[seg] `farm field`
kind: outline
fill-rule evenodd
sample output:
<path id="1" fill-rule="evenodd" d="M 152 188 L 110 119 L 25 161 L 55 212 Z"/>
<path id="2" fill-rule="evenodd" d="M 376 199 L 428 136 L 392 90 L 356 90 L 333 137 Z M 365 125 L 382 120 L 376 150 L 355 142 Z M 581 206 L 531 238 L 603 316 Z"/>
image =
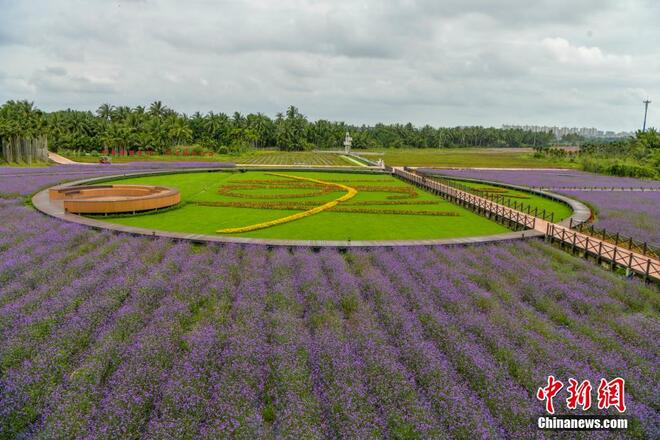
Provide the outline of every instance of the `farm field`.
<path id="1" fill-rule="evenodd" d="M 250 171 L 244 173 L 230 172 L 177 174 L 121 179 L 113 183 L 160 185 L 178 188 L 181 192 L 183 205 L 179 208 L 156 213 L 99 219 L 127 225 L 158 230 L 214 234 L 220 229 L 244 227 L 275 220 L 325 204 L 345 194 L 345 190 L 331 184 L 341 183 L 357 190 L 355 197 L 323 212 L 290 222 L 248 232 L 232 233 L 231 236 L 313 240 L 365 240 L 444 238 L 487 235 L 508 232 L 505 227 L 385 174 L 334 173 L 330 172 L 288 172 L 274 173 Z M 299 178 L 320 180 L 331 185 L 313 183 Z"/>
<path id="2" fill-rule="evenodd" d="M 534 396 L 549 374 L 597 381 L 602 377 L 626 377 L 628 428 L 626 438 L 655 438 L 660 428 L 660 414 L 655 407 L 658 387 L 658 291 L 637 281 L 629 281 L 537 241 L 460 247 L 421 247 L 349 252 L 269 249 L 263 247 L 203 246 L 98 231 L 40 216 L 18 199 L 0 199 L 0 438 L 69 438 L 105 435 L 110 438 L 215 438 L 231 436 L 245 438 L 472 438 L 475 431 L 488 438 L 527 439 L 544 407 Z M 554 402 L 562 403 L 567 395 L 563 389 Z"/>
<path id="3" fill-rule="evenodd" d="M 486 438 L 527 439 L 544 407 L 535 394 L 552 373 L 565 382 L 570 376 L 597 383 L 600 378 L 625 377 L 629 425 L 625 438 L 658 438 L 660 413 L 657 408 L 660 295 L 656 287 L 624 278 L 537 241 L 454 247 L 414 247 L 337 252 L 191 244 L 94 230 L 43 216 L 25 204 L 25 196 L 63 180 L 111 173 L 104 167 L 58 166 L 39 169 L 0 169 L 0 438 L 56 438 L 95 437 L 100 431 L 110 438 L 222 438 L 473 438 L 475 432 Z M 554 401 L 563 405 L 567 394 L 564 388 Z M 588 432 L 582 438 L 610 438 Z M 293 173 L 321 177 L 333 173 Z M 134 164 L 132 170 L 145 169 L 146 164 Z M 185 164 L 169 163 L 173 171 Z M 592 407 L 588 414 L 605 413 Z M 277 192 L 303 191 L 279 188 Z"/>
<path id="4" fill-rule="evenodd" d="M 373 160 L 383 158 L 388 165 L 396 165 L 442 167 L 529 168 L 568 168 L 575 164 L 554 161 L 549 159 L 541 159 L 532 157 L 533 153 L 531 149 L 522 148 L 518 149 L 506 148 L 454 148 L 432 149 L 392 149 L 378 150 L 353 150 L 358 154 Z M 171 155 L 120 157 L 112 157 L 113 163 L 119 163 L 149 161 L 210 161 L 233 162 L 242 164 L 287 165 L 299 164 L 310 165 L 333 165 L 352 166 L 356 164 L 341 158 L 340 155 L 331 153 L 268 151 L 251 150 L 244 153 L 207 156 L 181 156 Z M 64 153 L 64 156 L 78 162 L 98 163 L 98 157 L 82 155 L 78 156 Z"/>
<path id="5" fill-rule="evenodd" d="M 68 181 L 79 180 L 87 178 L 138 172 L 163 171 L 191 168 L 231 168 L 234 164 L 218 162 L 191 162 L 135 162 L 119 164 L 105 165 L 96 164 L 92 165 L 53 165 L 46 167 L 0 167 L 0 186 L 4 195 L 26 196 L 51 186 Z"/>
<path id="6" fill-rule="evenodd" d="M 598 228 L 603 228 L 610 232 L 619 233 L 624 236 L 633 238 L 642 242 L 647 242 L 651 245 L 660 248 L 660 191 L 646 192 L 579 191 L 561 191 L 561 193 L 573 198 L 585 202 L 596 209 L 596 224 Z"/>
<path id="7" fill-rule="evenodd" d="M 339 154 L 331 153 L 301 152 L 261 152 L 244 159 L 240 159 L 240 164 L 261 165 L 291 165 L 298 166 L 302 165 L 321 166 L 361 166 Z"/>
<path id="8" fill-rule="evenodd" d="M 346 1 L 0 0 L 0 440 L 660 440 L 660 0 L 581 1 Z"/>
<path id="9" fill-rule="evenodd" d="M 451 167 L 504 168 L 569 168 L 578 166 L 569 162 L 560 161 L 542 158 L 534 158 L 532 149 L 525 148 L 452 148 L 430 149 L 392 149 L 379 150 L 354 150 L 358 154 L 364 154 L 368 158 L 383 158 L 389 166 L 404 166 L 453 168 Z"/>
<path id="10" fill-rule="evenodd" d="M 193 156 L 171 155 L 164 154 L 160 155 L 126 156 L 111 156 L 112 164 L 139 163 L 146 162 L 150 163 L 167 162 L 178 162 L 182 163 L 195 162 L 206 162 L 210 163 L 217 162 L 231 162 L 243 160 L 253 157 L 256 153 L 248 152 L 241 154 L 219 154 L 215 153 L 210 156 Z M 99 155 L 74 154 L 69 151 L 59 152 L 62 156 L 77 162 L 99 164 Z"/>
<path id="11" fill-rule="evenodd" d="M 644 188 L 649 189 L 653 188 L 660 189 L 660 181 L 656 180 L 601 175 L 578 170 L 485 170 L 466 169 L 462 170 L 423 170 L 429 173 L 436 172 L 447 176 L 473 178 L 525 186 L 557 189 L 580 188 L 588 189 L 595 188 Z"/>
<path id="12" fill-rule="evenodd" d="M 125 163 L 150 162 L 229 162 L 252 165 L 325 166 L 361 166 L 337 153 L 315 152 L 295 152 L 260 150 L 250 150 L 241 153 L 225 154 L 215 154 L 208 156 L 155 155 L 151 156 L 112 156 L 112 162 L 116 164 Z M 63 156 L 77 162 L 90 163 L 98 163 L 99 157 L 90 155 L 75 155 L 70 152 L 63 152 Z"/>

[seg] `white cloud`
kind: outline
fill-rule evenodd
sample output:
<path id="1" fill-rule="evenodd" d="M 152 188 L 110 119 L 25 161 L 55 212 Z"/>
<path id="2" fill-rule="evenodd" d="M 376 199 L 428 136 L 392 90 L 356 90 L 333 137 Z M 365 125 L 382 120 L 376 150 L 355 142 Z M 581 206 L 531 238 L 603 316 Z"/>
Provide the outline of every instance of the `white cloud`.
<path id="1" fill-rule="evenodd" d="M 545 49 L 555 57 L 560 63 L 567 64 L 574 64 L 591 66 L 616 65 L 629 65 L 633 59 L 627 55 L 618 55 L 606 54 L 598 47 L 575 46 L 570 44 L 570 42 L 563 38 L 557 37 L 555 38 L 545 38 L 541 42 Z"/>
<path id="2" fill-rule="evenodd" d="M 523 0 L 410 0 L 389 3 L 378 0 L 306 0 L 188 1 L 184 7 L 176 0 L 123 1 L 75 0 L 15 2 L 0 0 L 0 100 L 29 99 L 48 111 L 68 106 L 94 110 L 101 102 L 132 106 L 159 99 L 180 111 L 263 112 L 272 115 L 293 103 L 312 118 L 339 119 L 357 123 L 396 122 L 442 125 L 495 125 L 519 122 L 596 126 L 615 129 L 632 129 L 638 125 L 640 101 L 630 90 L 643 90 L 652 97 L 660 95 L 660 50 L 655 42 L 660 40 L 660 6 L 647 0 L 583 0 L 542 0 L 533 4 Z"/>

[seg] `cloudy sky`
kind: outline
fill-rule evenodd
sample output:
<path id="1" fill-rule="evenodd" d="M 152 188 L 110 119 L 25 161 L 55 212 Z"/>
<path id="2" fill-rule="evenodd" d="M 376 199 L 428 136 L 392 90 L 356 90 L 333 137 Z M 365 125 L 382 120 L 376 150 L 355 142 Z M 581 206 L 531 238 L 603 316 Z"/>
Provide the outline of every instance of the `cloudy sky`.
<path id="1" fill-rule="evenodd" d="M 643 114 L 641 99 L 648 96 L 657 101 L 650 108 L 651 125 L 660 126 L 660 2 L 653 0 L 347 0 L 299 1 L 291 0 L 199 1 L 161 0 L 0 0 L 0 102 L 10 99 L 28 99 L 47 111 L 64 108 L 95 109 L 104 101 L 116 105 L 144 105 L 158 99 L 179 111 L 261 112 L 272 115 L 293 103 L 312 119 L 345 120 L 352 123 L 407 122 L 437 126 L 523 124 L 594 126 L 602 129 L 629 130 L 639 128 Z"/>

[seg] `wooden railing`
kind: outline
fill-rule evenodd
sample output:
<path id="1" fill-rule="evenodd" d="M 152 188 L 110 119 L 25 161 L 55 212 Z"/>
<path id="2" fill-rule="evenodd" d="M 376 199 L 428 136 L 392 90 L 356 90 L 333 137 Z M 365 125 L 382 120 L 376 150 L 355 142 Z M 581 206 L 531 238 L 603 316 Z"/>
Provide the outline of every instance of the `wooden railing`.
<path id="1" fill-rule="evenodd" d="M 591 256 L 596 258 L 598 262 L 609 264 L 612 270 L 618 267 L 625 268 L 627 275 L 637 274 L 642 276 L 648 281 L 660 282 L 660 260 L 649 255 L 644 255 L 616 244 L 611 243 L 598 237 L 593 237 L 525 213 L 473 194 L 401 168 L 393 168 L 392 173 L 396 176 L 453 202 L 471 209 L 492 219 L 505 223 L 514 228 L 533 229 L 545 234 L 546 239 L 553 243 L 558 242 L 562 248 L 587 257 Z"/>
<path id="2" fill-rule="evenodd" d="M 461 206 L 467 207 L 496 221 L 507 224 L 510 228 L 534 229 L 536 224 L 536 217 L 506 206 L 500 204 L 485 198 L 436 181 L 432 179 L 411 172 L 404 169 L 394 168 L 393 174 L 413 184 L 424 188 L 435 194 L 439 195 Z"/>
<path id="3" fill-rule="evenodd" d="M 467 192 L 508 207 L 547 221 L 554 222 L 554 212 L 545 209 L 539 210 L 538 207 L 533 207 L 529 204 L 515 200 L 510 196 L 490 192 L 476 188 L 471 187 L 468 185 L 436 175 L 427 175 L 423 173 L 421 175 L 451 187 Z"/>
<path id="4" fill-rule="evenodd" d="M 613 244 L 599 238 L 596 238 L 549 222 L 547 226 L 546 237 L 552 242 L 559 241 L 562 247 L 568 247 L 573 253 L 577 252 L 586 256 L 594 256 L 599 262 L 603 261 L 610 264 L 611 268 L 622 267 L 626 269 L 630 272 L 634 272 L 643 276 L 648 280 L 653 279 L 657 281 L 660 277 L 660 262 L 648 256 L 640 254 Z"/>
<path id="5" fill-rule="evenodd" d="M 611 243 L 615 245 L 649 257 L 656 260 L 660 259 L 660 250 L 646 242 L 643 242 L 635 240 L 631 237 L 625 236 L 619 233 L 614 233 L 605 229 L 600 229 L 590 225 L 583 224 L 575 225 L 571 222 L 569 228 L 574 229 L 583 234 Z"/>

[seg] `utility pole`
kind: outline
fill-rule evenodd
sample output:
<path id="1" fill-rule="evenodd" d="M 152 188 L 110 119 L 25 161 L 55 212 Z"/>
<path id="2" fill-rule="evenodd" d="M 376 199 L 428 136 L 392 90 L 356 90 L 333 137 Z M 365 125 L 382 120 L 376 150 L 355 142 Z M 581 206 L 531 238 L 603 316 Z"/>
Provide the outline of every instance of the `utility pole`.
<path id="1" fill-rule="evenodd" d="M 645 132 L 646 127 L 647 115 L 648 109 L 648 105 L 652 102 L 648 98 L 643 101 L 643 102 L 645 106 L 644 119 L 643 123 L 643 127 L 642 132 Z"/>

